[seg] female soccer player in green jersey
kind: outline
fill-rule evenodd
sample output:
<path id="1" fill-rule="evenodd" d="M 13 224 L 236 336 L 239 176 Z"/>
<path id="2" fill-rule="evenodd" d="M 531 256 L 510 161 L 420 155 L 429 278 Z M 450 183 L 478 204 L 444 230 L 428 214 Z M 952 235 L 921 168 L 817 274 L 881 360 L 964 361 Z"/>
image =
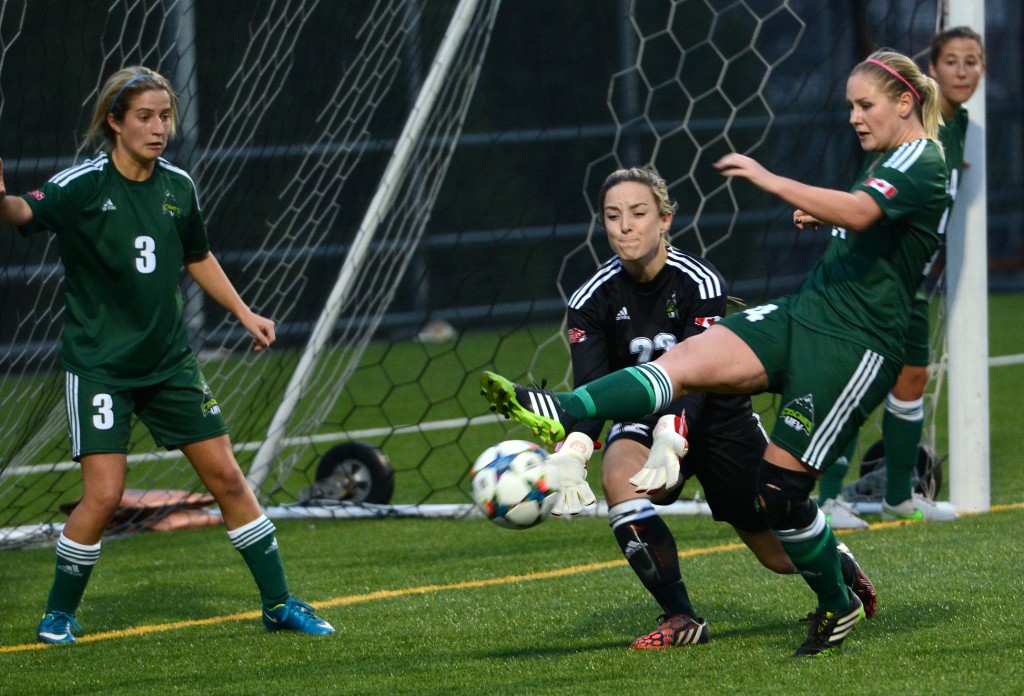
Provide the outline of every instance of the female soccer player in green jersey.
<path id="1" fill-rule="evenodd" d="M 904 364 L 896 383 L 886 400 L 882 424 L 882 440 L 886 463 L 886 488 L 882 504 L 882 519 L 914 519 L 928 521 L 950 521 L 958 518 L 954 511 L 938 506 L 929 498 L 913 490 L 913 476 L 919 457 L 919 449 L 924 423 L 924 394 L 928 382 L 930 362 L 928 296 L 920 290 L 914 300 L 912 318 L 908 327 Z M 964 149 L 968 120 L 967 110 L 963 105 L 975 92 L 985 71 L 985 54 L 981 35 L 967 27 L 962 26 L 943 30 L 930 40 L 929 72 L 939 85 L 943 123 L 939 132 L 949 176 L 950 199 L 955 199 L 964 166 Z M 852 445 L 838 463 L 830 468 L 819 483 L 819 502 L 827 513 L 833 512 L 830 522 L 834 528 L 851 528 L 868 526 L 839 496 L 852 452 Z M 964 230 L 953 230 L 952 234 L 964 234 Z"/>
<path id="2" fill-rule="evenodd" d="M 842 452 L 867 416 L 881 403 L 899 375 L 912 300 L 939 239 L 939 224 L 948 201 L 946 168 L 937 138 L 939 119 L 939 87 L 908 58 L 893 51 L 878 51 L 852 69 L 847 84 L 848 119 L 864 151 L 876 153 L 849 192 L 803 184 L 770 172 L 752 158 L 732 152 L 714 164 L 723 176 L 744 178 L 796 208 L 792 218 L 799 230 L 828 224 L 833 239 L 827 251 L 794 294 L 733 315 L 672 348 L 655 361 L 609 374 L 566 394 L 519 386 L 489 371 L 481 376 L 481 388 L 495 410 L 528 424 L 544 439 L 560 439 L 577 420 L 592 418 L 626 420 L 657 412 L 689 392 L 754 393 L 765 391 L 780 393 L 782 406 L 758 473 L 757 500 L 775 534 L 819 600 L 806 639 L 796 652 L 797 657 L 835 649 L 864 615 L 860 600 L 842 583 L 836 538 L 810 494 L 820 473 Z M 670 451 L 652 445 L 651 456 L 638 477 L 648 488 L 673 485 Z"/>
<path id="3" fill-rule="evenodd" d="M 234 456 L 224 418 L 187 343 L 178 278 L 183 265 L 206 293 L 233 314 L 253 337 L 253 350 L 262 351 L 275 341 L 274 321 L 253 312 L 242 300 L 211 252 L 193 179 L 161 157 L 175 129 L 176 103 L 172 87 L 163 76 L 144 67 L 127 67 L 113 74 L 102 88 L 94 112 L 88 137 L 105 141 L 106 149 L 95 158 L 58 173 L 38 189 L 22 196 L 7 195 L 0 161 L 0 223 L 29 232 L 44 230 L 56 234 L 65 273 L 65 323 L 62 354 L 72 455 L 81 465 L 84 495 L 69 517 L 58 541 L 55 577 L 36 637 L 44 643 L 74 643 L 80 627 L 74 618 L 92 570 L 99 557 L 102 534 L 118 508 L 126 483 L 127 453 L 133 412 L 146 425 L 159 445 L 181 449 L 219 505 L 231 541 L 245 559 L 260 589 L 265 627 L 325 635 L 335 630 L 290 593 L 272 523 L 263 513 Z"/>

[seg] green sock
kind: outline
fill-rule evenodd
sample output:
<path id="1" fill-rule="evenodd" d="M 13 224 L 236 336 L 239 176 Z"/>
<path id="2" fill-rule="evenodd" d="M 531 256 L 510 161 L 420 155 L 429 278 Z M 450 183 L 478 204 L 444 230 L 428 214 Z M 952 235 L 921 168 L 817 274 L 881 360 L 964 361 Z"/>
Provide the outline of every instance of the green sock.
<path id="1" fill-rule="evenodd" d="M 578 420 L 595 418 L 618 421 L 636 419 L 659 411 L 672 402 L 672 387 L 666 371 L 658 366 L 649 363 L 636 367 L 632 367 L 614 372 L 578 388 L 570 394 L 558 394 L 559 401 L 567 413 Z"/>
<path id="2" fill-rule="evenodd" d="M 825 471 L 818 481 L 819 492 L 817 501 L 820 506 L 827 500 L 836 498 L 842 493 L 842 485 L 849 468 L 857 443 L 855 437 L 842 456 L 836 459 Z"/>
<path id="3" fill-rule="evenodd" d="M 883 419 L 883 444 L 886 460 L 886 489 L 885 500 L 892 505 L 896 505 L 912 497 L 912 476 L 918 460 L 918 450 L 923 431 L 923 400 L 908 402 L 899 401 L 890 396 L 886 403 Z"/>
<path id="4" fill-rule="evenodd" d="M 79 544 L 62 535 L 58 538 L 56 567 L 54 579 L 47 602 L 47 611 L 58 611 L 74 615 L 77 611 L 92 571 L 99 557 L 101 544 L 89 545 Z"/>
<path id="5" fill-rule="evenodd" d="M 228 532 L 229 539 L 245 560 L 258 586 L 263 605 L 268 608 L 285 603 L 291 595 L 285 575 L 283 563 L 275 535 L 275 527 L 264 514 L 259 518 L 236 529 Z"/>
<path id="6" fill-rule="evenodd" d="M 806 582 L 817 595 L 819 608 L 831 611 L 843 611 L 851 607 L 847 587 L 843 580 L 836 540 L 830 527 L 825 523 L 818 532 L 813 531 L 819 519 L 824 522 L 823 515 L 818 515 L 814 523 L 807 529 L 776 531 L 783 547 Z"/>

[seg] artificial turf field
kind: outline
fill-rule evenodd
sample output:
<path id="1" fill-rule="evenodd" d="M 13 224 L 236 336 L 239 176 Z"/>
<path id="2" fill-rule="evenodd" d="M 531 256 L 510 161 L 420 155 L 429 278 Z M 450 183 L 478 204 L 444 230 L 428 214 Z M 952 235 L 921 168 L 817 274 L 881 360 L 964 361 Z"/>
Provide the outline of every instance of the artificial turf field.
<path id="1" fill-rule="evenodd" d="M 325 638 L 265 633 L 258 618 L 258 600 L 247 570 L 219 527 L 164 534 L 149 533 L 107 542 L 78 616 L 86 631 L 77 646 L 43 646 L 32 641 L 53 572 L 53 548 L 0 551 L 0 694 L 131 693 L 277 694 L 306 692 L 366 694 L 561 693 L 620 694 L 698 691 L 706 693 L 1019 693 L 1024 680 L 1024 636 L 1018 609 L 1024 590 L 1020 560 L 1024 552 L 1024 457 L 1019 446 L 1024 364 L 1012 361 L 990 369 L 992 511 L 941 524 L 878 522 L 865 531 L 841 533 L 879 589 L 880 615 L 857 626 L 837 656 L 803 660 L 789 658 L 806 631 L 799 619 L 814 607 L 814 597 L 798 577 L 779 577 L 760 567 L 727 527 L 703 517 L 668 517 L 680 547 L 684 574 L 696 607 L 708 620 L 713 640 L 706 645 L 639 653 L 626 648 L 633 638 L 655 627 L 658 609 L 627 567 L 603 519 L 552 520 L 525 532 L 506 531 L 481 520 L 279 521 L 278 534 L 294 592 L 338 627 L 338 634 Z M 1022 315 L 1020 296 L 993 296 L 990 353 L 995 357 L 1022 353 L 1024 330 L 1004 318 Z"/>

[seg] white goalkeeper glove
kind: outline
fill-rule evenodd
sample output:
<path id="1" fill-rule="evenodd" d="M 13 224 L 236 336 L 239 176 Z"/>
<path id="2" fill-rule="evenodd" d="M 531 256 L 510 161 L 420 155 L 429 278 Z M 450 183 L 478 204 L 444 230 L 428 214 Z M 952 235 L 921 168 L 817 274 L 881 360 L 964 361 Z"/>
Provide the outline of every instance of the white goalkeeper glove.
<path id="1" fill-rule="evenodd" d="M 582 507 L 596 503 L 596 498 L 586 479 L 588 462 L 594 451 L 594 444 L 590 437 L 580 432 L 572 432 L 565 438 L 553 454 L 548 456 L 548 482 L 557 491 L 552 496 L 551 515 L 577 515 L 582 511 Z"/>
<path id="2" fill-rule="evenodd" d="M 647 459 L 642 469 L 628 480 L 639 493 L 654 492 L 674 487 L 680 481 L 680 459 L 688 452 L 688 444 L 685 437 L 687 430 L 685 415 L 679 416 L 668 414 L 660 418 L 653 431 L 653 442 Z"/>

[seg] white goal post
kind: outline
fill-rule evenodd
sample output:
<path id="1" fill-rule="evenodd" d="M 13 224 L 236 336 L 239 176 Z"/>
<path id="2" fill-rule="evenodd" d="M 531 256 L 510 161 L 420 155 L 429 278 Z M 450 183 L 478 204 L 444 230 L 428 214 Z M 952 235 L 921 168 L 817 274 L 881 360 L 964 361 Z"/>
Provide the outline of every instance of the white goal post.
<path id="1" fill-rule="evenodd" d="M 964 157 L 971 167 L 962 179 L 948 229 L 947 250 L 947 327 L 958 327 L 947 334 L 948 366 L 949 488 L 951 504 L 960 512 L 980 512 L 989 510 L 991 497 L 989 417 L 988 312 L 986 158 L 986 117 L 984 88 L 979 88 L 966 104 L 970 118 Z M 985 18 L 984 3 L 977 0 L 949 0 L 946 27 L 968 25 L 984 36 Z"/>
<path id="2" fill-rule="evenodd" d="M 294 371 L 247 475 L 249 483 L 259 495 L 261 487 L 270 473 L 270 464 L 280 451 L 281 443 L 324 348 L 332 334 L 372 241 L 383 218 L 402 186 L 403 180 L 415 174 L 410 162 L 412 154 L 423 136 L 429 118 L 464 37 L 471 25 L 480 0 L 460 0 L 439 50 L 402 131 L 394 151 L 361 224 L 355 239 Z M 367 334 L 372 336 L 383 315 L 377 313 Z M 495 0 L 490 10 L 492 18 L 500 2 Z"/>

